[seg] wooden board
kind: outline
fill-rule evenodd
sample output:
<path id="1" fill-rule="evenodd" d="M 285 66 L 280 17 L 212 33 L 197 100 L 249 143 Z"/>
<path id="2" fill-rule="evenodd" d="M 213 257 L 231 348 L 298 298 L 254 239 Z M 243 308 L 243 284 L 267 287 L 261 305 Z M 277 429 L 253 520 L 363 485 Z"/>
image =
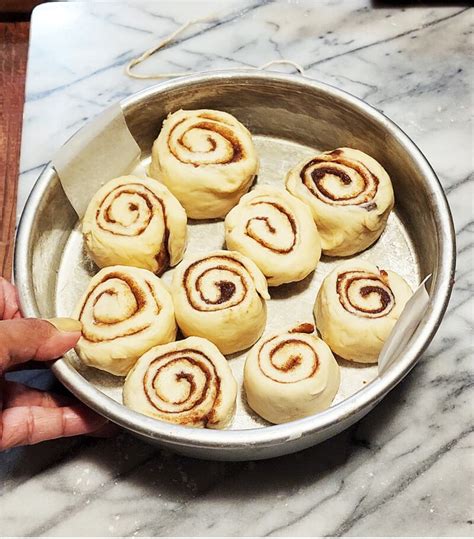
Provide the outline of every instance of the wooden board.
<path id="1" fill-rule="evenodd" d="M 0 274 L 7 278 L 11 277 L 16 200 L 18 177 L 22 118 L 29 32 L 29 22 L 0 22 Z"/>

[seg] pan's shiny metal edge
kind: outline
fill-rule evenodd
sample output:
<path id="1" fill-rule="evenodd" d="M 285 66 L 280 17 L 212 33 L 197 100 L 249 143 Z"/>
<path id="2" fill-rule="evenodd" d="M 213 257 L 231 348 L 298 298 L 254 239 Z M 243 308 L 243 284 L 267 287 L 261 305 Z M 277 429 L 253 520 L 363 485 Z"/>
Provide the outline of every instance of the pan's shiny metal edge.
<path id="1" fill-rule="evenodd" d="M 153 86 L 129 97 L 121 102 L 125 113 L 163 92 L 176 89 L 185 90 L 205 81 L 218 85 L 222 81 L 243 81 L 247 84 L 257 84 L 264 80 L 281 85 L 298 86 L 301 92 L 312 90 L 326 94 L 329 98 L 341 102 L 372 122 L 379 124 L 390 137 L 394 137 L 420 169 L 426 183 L 437 229 L 438 254 L 431 285 L 431 300 L 430 305 L 411 341 L 408 348 L 389 371 L 352 396 L 327 410 L 314 416 L 289 423 L 256 429 L 223 431 L 192 429 L 155 420 L 129 410 L 102 393 L 82 378 L 68 362 L 59 359 L 53 366 L 53 371 L 62 383 L 82 401 L 96 411 L 140 437 L 185 454 L 201 458 L 225 460 L 244 460 L 268 458 L 297 451 L 318 443 L 338 433 L 363 417 L 392 389 L 408 374 L 430 342 L 438 329 L 447 306 L 453 285 L 456 255 L 454 226 L 446 197 L 435 173 L 421 152 L 410 138 L 387 117 L 356 97 L 328 85 L 301 77 L 271 73 L 223 71 L 191 76 Z M 32 229 L 37 209 L 54 176 L 53 165 L 48 164 L 37 181 L 26 204 L 17 232 L 14 265 L 14 274 L 23 311 L 26 316 L 39 316 L 32 275 Z"/>

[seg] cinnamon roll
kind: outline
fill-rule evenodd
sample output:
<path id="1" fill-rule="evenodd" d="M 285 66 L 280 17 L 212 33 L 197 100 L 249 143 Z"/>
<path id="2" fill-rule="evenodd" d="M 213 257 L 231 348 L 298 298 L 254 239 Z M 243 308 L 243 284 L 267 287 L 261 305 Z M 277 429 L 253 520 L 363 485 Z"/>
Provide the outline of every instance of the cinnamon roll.
<path id="1" fill-rule="evenodd" d="M 258 159 L 251 136 L 248 130 L 230 114 L 218 111 L 201 109 L 203 110 L 180 110 L 168 116 L 152 148 L 152 160 L 149 169 L 149 174 L 166 185 L 183 205 L 189 217 L 196 219 L 218 218 L 223 217 L 249 188 L 258 170 Z"/>
<path id="2" fill-rule="evenodd" d="M 223 354 L 230 354 L 251 346 L 262 334 L 266 321 L 266 306 L 265 299 L 269 298 L 265 277 L 251 260 L 236 252 L 219 250 L 207 254 L 190 261 L 185 261 L 176 268 L 173 278 L 172 293 L 178 325 L 185 336 L 198 336 L 206 338 L 215 344 Z"/>
<path id="3" fill-rule="evenodd" d="M 320 258 L 321 252 L 320 239 L 310 211 L 307 206 L 283 189 L 263 185 L 257 187 L 242 197 L 238 205 L 231 210 L 225 220 L 226 243 L 228 248 L 238 251 L 252 259 L 266 277 L 269 285 L 273 286 L 301 280 L 314 270 Z"/>
<path id="4" fill-rule="evenodd" d="M 394 196 L 390 177 L 378 162 L 363 152 L 348 148 L 340 148 L 335 150 L 322 153 L 310 160 L 306 159 L 295 166 L 287 175 L 286 186 L 291 193 L 309 205 L 320 234 L 323 253 L 330 256 L 347 256 L 364 250 L 377 240 L 385 228 L 389 214 L 394 204 Z"/>
<path id="5" fill-rule="evenodd" d="M 123 401 L 126 406 L 145 415 L 165 421 L 191 427 L 204 427 L 218 429 L 224 428 L 231 420 L 234 413 L 237 391 L 237 384 L 226 359 L 212 343 L 199 337 L 191 337 L 184 340 L 165 345 L 154 347 L 140 358 L 127 376 L 123 389 Z"/>
<path id="6" fill-rule="evenodd" d="M 119 376 L 126 375 L 139 357 L 154 346 L 175 340 L 177 330 L 171 295 L 157 276 L 147 270 L 122 266 L 114 266 L 100 270 L 92 279 L 86 291 L 76 307 L 73 317 L 82 322 L 82 335 L 76 346 L 76 353 L 86 364 Z"/>
<path id="7" fill-rule="evenodd" d="M 383 346 L 411 295 L 412 291 L 404 279 L 394 272 L 381 269 L 369 262 L 360 260 L 349 260 L 337 266 L 324 280 L 317 296 L 314 309 L 316 324 L 321 336 L 334 352 L 345 359 L 365 363 L 377 362 L 379 354 Z"/>
<path id="8" fill-rule="evenodd" d="M 326 409 L 330 406 L 338 390 L 340 382 L 339 367 L 329 347 L 320 339 L 313 334 L 315 327 L 311 324 L 303 324 L 293 330 L 275 334 L 265 338 L 252 348 L 246 360 L 244 371 L 244 385 L 249 406 L 257 413 L 269 422 L 278 424 L 302 418 Z"/>
<path id="9" fill-rule="evenodd" d="M 131 176 L 125 176 L 108 181 L 94 196 L 90 202 L 82 223 L 82 229 L 87 250 L 94 261 L 100 268 L 119 264 L 143 268 L 159 274 L 170 265 L 174 266 L 182 259 L 185 248 L 187 216 L 181 205 L 165 186 L 151 178 Z"/>

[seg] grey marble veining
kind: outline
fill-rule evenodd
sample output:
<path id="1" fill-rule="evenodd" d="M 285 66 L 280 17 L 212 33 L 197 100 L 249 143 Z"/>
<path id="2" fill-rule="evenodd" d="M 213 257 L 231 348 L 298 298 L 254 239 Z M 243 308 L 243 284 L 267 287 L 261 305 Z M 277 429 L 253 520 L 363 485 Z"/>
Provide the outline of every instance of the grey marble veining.
<path id="1" fill-rule="evenodd" d="M 374 9 L 367 1 L 254 2 L 188 2 L 53 4 L 38 7 L 33 18 L 24 121 L 19 198 L 19 212 L 37 176 L 56 148 L 93 116 L 117 100 L 154 82 L 128 79 L 123 73 L 124 64 L 189 19 L 215 13 L 219 18 L 192 28 L 176 42 L 138 69 L 143 71 L 196 70 L 258 65 L 277 58 L 293 59 L 305 67 L 307 75 L 337 86 L 363 98 L 398 123 L 420 147 L 436 170 L 449 198 L 454 215 L 458 245 L 457 282 L 444 323 L 419 365 L 373 412 L 347 432 L 301 453 L 264 462 L 234 463 L 205 462 L 169 454 L 124 435 L 108 440 L 90 438 L 59 440 L 35 447 L 14 449 L 0 455 L 0 529 L 3 535 L 164 535 L 168 536 L 271 535 L 472 535 L 473 454 L 472 450 L 473 252 L 472 110 L 473 70 L 468 56 L 472 53 L 473 12 L 464 7 L 387 8 L 379 1 Z M 35 374 L 34 383 L 44 387 L 51 381 L 45 374 Z"/>

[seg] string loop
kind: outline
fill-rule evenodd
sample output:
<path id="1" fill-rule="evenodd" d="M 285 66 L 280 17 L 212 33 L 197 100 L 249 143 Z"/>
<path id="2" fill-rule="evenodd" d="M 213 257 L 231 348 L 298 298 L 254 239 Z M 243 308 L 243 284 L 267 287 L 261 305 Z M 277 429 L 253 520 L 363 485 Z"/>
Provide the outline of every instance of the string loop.
<path id="1" fill-rule="evenodd" d="M 173 42 L 179 35 L 190 27 L 196 24 L 216 20 L 215 16 L 211 15 L 206 17 L 190 20 L 186 22 L 174 31 L 164 38 L 157 44 L 143 52 L 140 56 L 132 59 L 125 67 L 125 72 L 129 77 L 137 79 L 165 79 L 181 77 L 187 75 L 199 73 L 203 71 L 195 71 L 191 70 L 176 72 L 149 74 L 142 74 L 134 72 L 133 68 L 146 60 L 167 45 Z M 244 69 L 253 70 L 264 70 L 274 65 L 290 65 L 303 76 L 305 75 L 304 68 L 299 64 L 293 61 L 285 59 L 276 59 L 257 67 L 253 66 L 245 66 Z M 242 67 L 225 68 L 228 70 L 241 70 Z M 223 68 L 218 69 L 211 69 L 205 70 L 206 72 L 219 71 Z"/>

